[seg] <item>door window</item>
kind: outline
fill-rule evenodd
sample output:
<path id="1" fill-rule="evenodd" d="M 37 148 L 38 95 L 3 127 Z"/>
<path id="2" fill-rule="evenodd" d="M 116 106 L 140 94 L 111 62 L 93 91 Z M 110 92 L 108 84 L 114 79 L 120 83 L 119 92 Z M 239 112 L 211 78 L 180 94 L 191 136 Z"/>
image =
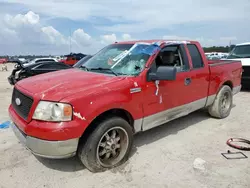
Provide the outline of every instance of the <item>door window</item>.
<path id="1" fill-rule="evenodd" d="M 200 68 L 204 67 L 204 64 L 202 58 L 198 49 L 196 45 L 194 44 L 188 44 L 187 46 L 192 60 L 192 64 L 194 69 Z"/>

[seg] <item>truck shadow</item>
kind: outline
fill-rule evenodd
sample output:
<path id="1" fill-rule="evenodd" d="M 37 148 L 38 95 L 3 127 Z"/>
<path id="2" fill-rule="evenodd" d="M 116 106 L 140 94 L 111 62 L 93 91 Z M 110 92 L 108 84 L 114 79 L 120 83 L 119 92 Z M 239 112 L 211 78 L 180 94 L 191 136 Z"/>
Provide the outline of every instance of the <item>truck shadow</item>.
<path id="1" fill-rule="evenodd" d="M 65 159 L 49 159 L 43 158 L 36 156 L 35 156 L 39 162 L 40 162 L 45 166 L 48 168 L 55 170 L 66 172 L 75 172 L 80 171 L 84 169 L 85 169 L 84 165 L 81 163 L 77 156 L 71 158 Z"/>
<path id="2" fill-rule="evenodd" d="M 180 131 L 205 120 L 211 118 L 204 110 L 199 110 L 188 115 L 169 122 L 160 126 L 156 127 L 144 132 L 140 133 L 135 136 L 134 143 L 133 151 L 131 152 L 131 156 L 135 154 L 138 148 L 144 145 L 150 144 L 170 135 L 176 134 Z"/>
<path id="3" fill-rule="evenodd" d="M 207 110 L 199 110 L 197 111 L 192 113 L 188 115 L 169 122 L 158 127 L 153 128 L 147 131 L 143 132 L 140 133 L 135 136 L 133 148 L 131 154 L 132 157 L 137 151 L 137 147 L 138 148 L 144 145 L 150 144 L 170 135 L 174 135 L 179 133 L 178 132 L 187 128 L 195 124 L 199 123 L 212 117 L 208 114 Z M 236 105 L 234 103 L 232 107 L 233 109 Z"/>
<path id="4" fill-rule="evenodd" d="M 207 119 L 211 118 L 208 114 L 206 110 L 201 110 L 194 112 L 186 116 L 172 121 L 144 132 L 135 135 L 133 147 L 130 156 L 131 157 L 137 152 L 137 148 L 138 148 L 144 145 L 150 144 L 170 135 L 176 134 L 180 131 L 185 129 L 193 125 L 201 122 Z M 85 168 L 77 157 L 75 155 L 75 157 L 67 159 L 46 159 L 38 157 L 36 157 L 38 160 L 40 162 L 48 168 L 60 171 L 69 172 L 74 172 L 79 171 L 85 169 Z M 122 168 L 127 164 L 130 162 L 127 162 L 119 167 Z M 235 107 L 235 105 L 232 106 Z"/>

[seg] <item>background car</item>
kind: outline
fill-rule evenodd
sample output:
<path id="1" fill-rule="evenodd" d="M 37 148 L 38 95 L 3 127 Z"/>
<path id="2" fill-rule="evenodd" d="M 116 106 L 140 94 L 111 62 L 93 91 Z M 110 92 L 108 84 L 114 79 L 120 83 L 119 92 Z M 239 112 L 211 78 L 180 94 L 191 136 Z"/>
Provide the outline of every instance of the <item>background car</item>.
<path id="1" fill-rule="evenodd" d="M 25 78 L 40 74 L 51 72 L 59 70 L 73 68 L 63 63 L 52 61 L 41 61 L 34 64 L 23 64 L 19 62 L 16 65 L 11 74 L 8 78 L 9 83 L 13 86 L 16 82 Z"/>
<path id="2" fill-rule="evenodd" d="M 59 61 L 55 58 L 36 58 L 28 62 L 23 63 L 23 66 L 27 66 L 35 64 L 42 62 L 49 62 L 47 61 L 52 62 L 57 62 Z"/>
<path id="3" fill-rule="evenodd" d="M 78 62 L 80 60 L 86 56 L 87 56 L 86 54 L 78 53 L 70 53 L 69 55 L 65 55 L 65 58 L 59 61 L 61 62 L 68 65 L 72 66 Z"/>
<path id="4" fill-rule="evenodd" d="M 35 63 L 31 64 L 21 64 L 23 63 L 19 61 L 15 62 L 17 63 L 14 69 L 11 74 L 8 78 L 8 82 L 12 85 L 13 85 L 18 81 L 28 77 L 45 73 L 62 70 L 72 68 L 79 68 L 88 60 L 92 57 L 91 55 L 87 55 L 79 61 L 73 67 L 69 65 L 65 64 L 61 62 L 49 61 L 39 61 Z"/>

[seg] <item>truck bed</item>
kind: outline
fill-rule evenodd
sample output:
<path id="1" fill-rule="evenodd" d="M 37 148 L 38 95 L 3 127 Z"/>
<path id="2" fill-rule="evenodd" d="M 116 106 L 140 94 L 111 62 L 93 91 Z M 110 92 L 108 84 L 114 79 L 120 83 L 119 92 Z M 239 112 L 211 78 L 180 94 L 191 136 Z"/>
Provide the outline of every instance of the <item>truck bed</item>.
<path id="1" fill-rule="evenodd" d="M 215 66 L 224 64 L 237 63 L 242 63 L 240 61 L 230 60 L 208 60 L 208 64 L 211 66 Z"/>
<path id="2" fill-rule="evenodd" d="M 211 95 L 218 92 L 216 90 L 222 86 L 220 84 L 227 82 L 229 79 L 230 81 L 229 85 L 230 84 L 232 88 L 232 89 L 236 87 L 241 85 L 241 78 L 242 68 L 241 61 L 229 60 L 216 60 L 212 61 L 208 61 L 209 68 L 210 74 L 210 84 L 209 88 L 208 95 Z"/>

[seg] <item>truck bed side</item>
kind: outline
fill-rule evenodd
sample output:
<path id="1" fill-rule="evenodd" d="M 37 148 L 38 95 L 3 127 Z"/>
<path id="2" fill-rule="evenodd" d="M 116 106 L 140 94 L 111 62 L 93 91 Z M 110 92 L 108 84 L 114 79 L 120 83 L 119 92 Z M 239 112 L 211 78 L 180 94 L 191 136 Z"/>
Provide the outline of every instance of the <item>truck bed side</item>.
<path id="1" fill-rule="evenodd" d="M 208 93 L 208 96 L 215 95 L 217 94 L 222 85 L 229 85 L 232 89 L 234 94 L 235 94 L 240 91 L 241 87 L 242 66 L 240 61 L 223 60 L 220 60 L 216 61 L 208 61 L 210 74 L 210 81 Z"/>

